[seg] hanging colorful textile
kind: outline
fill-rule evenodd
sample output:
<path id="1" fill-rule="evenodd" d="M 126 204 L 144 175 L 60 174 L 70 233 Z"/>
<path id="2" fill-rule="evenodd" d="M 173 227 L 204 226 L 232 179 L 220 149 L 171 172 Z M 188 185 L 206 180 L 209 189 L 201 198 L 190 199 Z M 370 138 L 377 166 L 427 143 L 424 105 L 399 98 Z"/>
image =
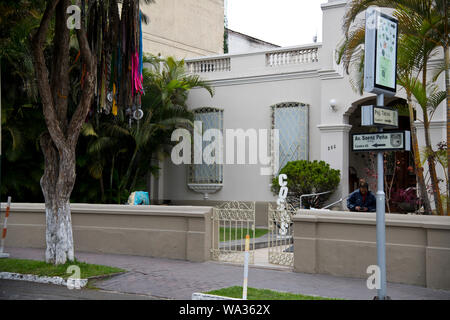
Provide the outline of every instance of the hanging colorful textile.
<path id="1" fill-rule="evenodd" d="M 143 53 L 142 30 L 142 14 L 139 7 L 139 0 L 121 0 L 121 14 L 119 15 L 118 1 L 100 0 L 82 0 L 82 20 L 86 25 L 89 43 L 97 61 L 97 80 L 94 86 L 94 95 L 91 116 L 95 110 L 99 113 L 116 116 L 120 113 L 129 117 L 130 122 L 141 119 L 143 113 L 141 109 L 141 97 L 144 93 L 143 84 Z M 85 66 L 81 66 L 81 84 L 83 84 L 85 76 Z"/>

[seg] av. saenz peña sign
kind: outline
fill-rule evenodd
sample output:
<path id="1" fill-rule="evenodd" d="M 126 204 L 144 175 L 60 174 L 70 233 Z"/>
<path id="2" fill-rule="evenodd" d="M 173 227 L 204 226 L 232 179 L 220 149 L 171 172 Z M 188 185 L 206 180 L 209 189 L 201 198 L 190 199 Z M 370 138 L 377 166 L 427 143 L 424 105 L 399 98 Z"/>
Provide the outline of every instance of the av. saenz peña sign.
<path id="1" fill-rule="evenodd" d="M 361 151 L 390 151 L 401 150 L 410 151 L 410 131 L 399 131 L 395 132 L 386 132 L 372 133 L 352 134 L 352 151 L 356 152 Z"/>

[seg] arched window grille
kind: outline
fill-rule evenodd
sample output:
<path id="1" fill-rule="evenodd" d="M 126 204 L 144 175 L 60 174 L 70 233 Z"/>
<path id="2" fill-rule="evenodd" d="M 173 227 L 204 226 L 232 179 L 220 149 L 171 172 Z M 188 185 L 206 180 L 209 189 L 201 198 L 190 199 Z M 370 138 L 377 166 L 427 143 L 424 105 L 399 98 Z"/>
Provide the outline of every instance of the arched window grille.
<path id="1" fill-rule="evenodd" d="M 218 163 L 210 164 L 205 164 L 202 157 L 202 164 L 194 164 L 194 155 L 193 153 L 192 163 L 189 167 L 189 184 L 223 184 L 223 165 Z M 203 135 L 209 129 L 218 129 L 223 134 L 223 109 L 205 107 L 193 110 L 194 114 L 194 121 L 202 121 L 202 132 L 199 134 Z M 212 142 L 210 141 L 202 141 L 202 150 Z"/>

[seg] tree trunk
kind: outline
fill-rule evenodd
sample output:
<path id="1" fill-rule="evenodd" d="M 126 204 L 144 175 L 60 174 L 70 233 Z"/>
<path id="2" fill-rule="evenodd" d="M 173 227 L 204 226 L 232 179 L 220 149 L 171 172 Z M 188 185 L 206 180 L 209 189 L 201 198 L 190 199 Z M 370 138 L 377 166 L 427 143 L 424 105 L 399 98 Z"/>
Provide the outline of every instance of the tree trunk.
<path id="1" fill-rule="evenodd" d="M 428 215 L 432 213 L 431 207 L 426 188 L 425 180 L 423 174 L 423 168 L 421 164 L 420 155 L 418 144 L 417 133 L 416 128 L 414 122 L 414 116 L 411 98 L 411 93 L 407 93 L 407 100 L 409 112 L 410 124 L 413 152 L 415 168 L 416 172 L 416 177 L 419 190 L 419 194 L 423 204 L 424 208 L 424 213 Z"/>
<path id="2" fill-rule="evenodd" d="M 46 200 L 46 225 L 47 229 L 46 236 L 46 246 L 45 259 L 47 263 L 59 264 L 63 264 L 69 261 L 74 261 L 74 251 L 71 216 L 70 204 L 68 201 L 60 205 L 49 203 Z"/>
<path id="3" fill-rule="evenodd" d="M 66 26 L 67 16 L 66 10 L 71 1 L 68 0 L 52 0 L 47 2 L 47 6 L 38 29 L 32 40 L 33 65 L 34 67 L 45 120 L 48 131 L 42 135 L 40 140 L 45 162 L 44 174 L 41 179 L 41 186 L 45 200 L 46 218 L 46 262 L 63 265 L 67 260 L 74 260 L 74 251 L 70 205 L 70 196 L 75 183 L 75 173 L 76 163 L 75 150 L 82 125 L 89 111 L 94 91 L 94 85 L 96 77 L 96 59 L 91 53 L 84 27 L 76 31 L 80 50 L 81 60 L 86 71 L 79 104 L 73 113 L 69 122 L 67 100 L 70 88 L 69 79 L 69 49 L 70 33 Z M 55 14 L 55 34 L 53 40 L 54 50 L 51 78 L 49 74 L 44 54 L 49 26 Z"/>
<path id="4" fill-rule="evenodd" d="M 434 155 L 429 132 L 429 121 L 428 117 L 427 108 L 422 107 L 423 111 L 424 124 L 425 140 L 426 148 L 428 156 L 427 158 L 428 168 L 430 173 L 431 181 L 433 192 L 433 196 L 436 209 L 438 215 L 443 215 L 443 210 L 442 203 L 440 195 L 439 183 L 436 172 L 435 165 Z M 426 54 L 424 57 L 424 64 L 422 72 L 422 81 L 423 89 L 426 90 L 427 78 L 427 72 L 428 70 L 427 65 L 428 61 L 428 57 Z"/>
<path id="5" fill-rule="evenodd" d="M 427 161 L 430 174 L 433 191 L 434 200 L 436 209 L 438 215 L 443 215 L 443 211 L 442 202 L 440 196 L 439 182 L 436 173 L 434 154 L 432 149 L 431 140 L 429 132 L 429 123 L 428 116 L 425 109 L 424 111 L 424 126 L 426 146 L 427 154 L 428 154 Z"/>
<path id="6" fill-rule="evenodd" d="M 41 186 L 45 199 L 46 221 L 46 249 L 45 258 L 48 263 L 59 264 L 64 264 L 67 260 L 74 261 L 74 251 L 72 229 L 70 205 L 69 200 L 75 181 L 75 154 L 70 152 L 62 152 L 62 158 L 54 145 L 49 134 L 47 133 L 41 136 L 41 147 L 44 153 L 45 165 L 44 175 L 41 179 Z"/>

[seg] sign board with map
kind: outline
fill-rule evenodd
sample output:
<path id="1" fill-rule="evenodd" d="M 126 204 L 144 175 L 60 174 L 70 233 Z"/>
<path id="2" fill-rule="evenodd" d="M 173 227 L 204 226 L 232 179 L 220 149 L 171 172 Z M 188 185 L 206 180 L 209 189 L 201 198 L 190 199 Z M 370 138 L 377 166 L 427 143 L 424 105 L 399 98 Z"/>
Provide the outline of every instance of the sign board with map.
<path id="1" fill-rule="evenodd" d="M 364 82 L 364 91 L 372 93 L 381 94 L 392 96 L 396 94 L 396 75 L 397 53 L 398 25 L 398 21 L 393 17 L 380 12 L 376 8 L 370 7 L 366 11 L 365 53 Z"/>

